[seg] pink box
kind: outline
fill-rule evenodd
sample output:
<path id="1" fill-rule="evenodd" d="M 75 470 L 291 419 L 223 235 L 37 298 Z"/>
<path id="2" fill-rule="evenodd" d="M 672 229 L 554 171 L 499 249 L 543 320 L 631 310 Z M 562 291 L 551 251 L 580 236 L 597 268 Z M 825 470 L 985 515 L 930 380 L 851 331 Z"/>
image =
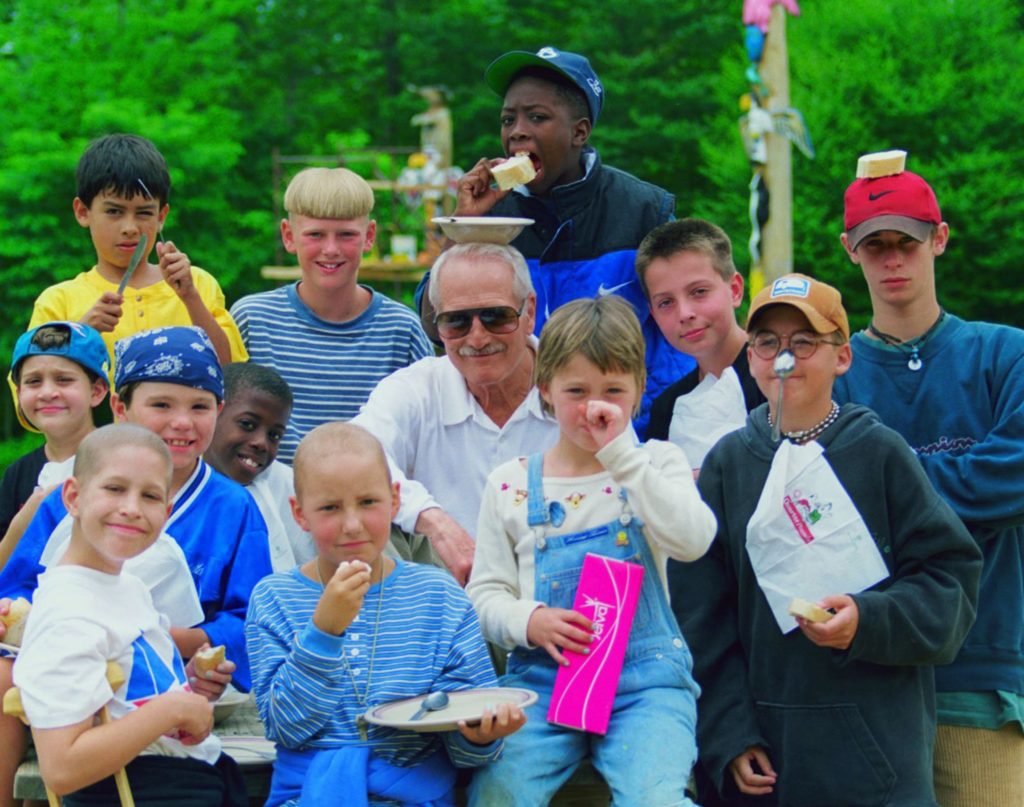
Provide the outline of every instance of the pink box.
<path id="1" fill-rule="evenodd" d="M 591 619 L 594 625 L 594 638 L 588 654 L 563 651 L 570 664 L 558 669 L 547 719 L 550 723 L 605 735 L 608 726 L 635 611 L 638 603 L 644 572 L 643 566 L 588 553 L 584 560 L 573 609 Z"/>

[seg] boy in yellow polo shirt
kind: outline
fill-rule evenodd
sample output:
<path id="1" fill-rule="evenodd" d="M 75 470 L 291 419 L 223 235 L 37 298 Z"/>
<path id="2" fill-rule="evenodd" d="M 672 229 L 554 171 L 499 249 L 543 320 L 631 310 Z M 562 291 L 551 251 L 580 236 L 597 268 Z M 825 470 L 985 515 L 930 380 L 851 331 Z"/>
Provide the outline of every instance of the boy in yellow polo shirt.
<path id="1" fill-rule="evenodd" d="M 222 290 L 213 275 L 193 265 L 172 241 L 156 242 L 169 208 L 167 203 L 171 182 L 165 159 L 149 140 L 130 134 L 111 134 L 93 141 L 79 160 L 76 174 L 77 194 L 72 204 L 77 222 L 88 229 L 98 258 L 94 268 L 44 290 L 35 302 L 29 328 L 54 320 L 81 321 L 101 332 L 113 362 L 114 342 L 137 332 L 163 326 L 199 326 L 210 336 L 220 362 L 245 361 L 248 357 L 238 329 L 227 310 Z M 147 240 L 144 256 L 129 279 L 122 295 L 117 289 L 142 238 Z M 147 262 L 155 247 L 157 263 Z"/>

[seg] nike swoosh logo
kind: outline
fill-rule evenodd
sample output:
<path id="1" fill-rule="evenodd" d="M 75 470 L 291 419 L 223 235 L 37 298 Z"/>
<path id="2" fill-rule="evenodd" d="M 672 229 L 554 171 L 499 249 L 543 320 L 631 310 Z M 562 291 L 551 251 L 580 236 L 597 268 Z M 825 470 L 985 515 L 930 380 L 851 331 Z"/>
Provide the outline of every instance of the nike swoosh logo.
<path id="1" fill-rule="evenodd" d="M 868 197 L 869 201 L 875 201 L 884 196 L 895 191 L 893 190 L 886 190 L 888 191 L 883 191 L 876 194 L 869 193 Z"/>
<path id="2" fill-rule="evenodd" d="M 631 284 L 634 281 L 628 281 L 608 288 L 607 289 L 603 283 L 598 287 L 598 295 L 603 297 L 609 295 L 622 288 Z"/>

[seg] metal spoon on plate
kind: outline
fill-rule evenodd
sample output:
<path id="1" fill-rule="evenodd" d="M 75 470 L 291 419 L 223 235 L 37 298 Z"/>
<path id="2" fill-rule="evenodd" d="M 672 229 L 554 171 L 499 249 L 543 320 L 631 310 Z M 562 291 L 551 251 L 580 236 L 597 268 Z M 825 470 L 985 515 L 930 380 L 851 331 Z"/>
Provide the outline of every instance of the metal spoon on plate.
<path id="1" fill-rule="evenodd" d="M 795 368 L 795 355 L 788 349 L 784 349 L 776 355 L 773 365 L 773 372 L 779 380 L 777 403 L 774 414 L 774 420 L 772 430 L 772 438 L 773 442 L 779 441 L 781 436 L 781 427 L 783 400 L 783 389 L 785 381 Z"/>
<path id="2" fill-rule="evenodd" d="M 416 713 L 409 719 L 413 721 L 420 720 L 427 712 L 438 711 L 447 707 L 449 703 L 448 693 L 441 691 L 430 693 L 425 697 Z"/>

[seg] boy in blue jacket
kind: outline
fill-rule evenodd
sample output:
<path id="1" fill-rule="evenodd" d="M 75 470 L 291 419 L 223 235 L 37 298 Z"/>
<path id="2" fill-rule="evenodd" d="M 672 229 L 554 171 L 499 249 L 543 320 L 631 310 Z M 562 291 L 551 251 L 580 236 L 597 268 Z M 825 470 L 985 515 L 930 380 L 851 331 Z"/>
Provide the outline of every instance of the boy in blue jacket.
<path id="1" fill-rule="evenodd" d="M 646 427 L 650 405 L 659 392 L 695 367 L 694 359 L 673 349 L 653 321 L 642 289 L 633 270 L 636 248 L 651 229 L 672 219 L 676 200 L 668 191 L 604 164 L 588 141 L 604 105 L 605 89 L 585 56 L 547 46 L 534 53 L 515 51 L 502 55 L 487 68 L 484 81 L 503 98 L 500 135 L 505 158 L 527 151 L 537 172 L 533 180 L 508 192 L 492 188 L 491 167 L 504 160 L 483 158 L 459 182 L 456 216 L 526 217 L 535 220 L 511 243 L 527 258 L 537 296 L 536 334 L 540 332 L 549 313 L 565 303 L 578 298 L 620 294 L 632 304 L 645 334 L 648 384 L 635 425 L 642 435 Z M 424 320 L 430 320 L 432 312 L 425 312 Z"/>
<path id="2" fill-rule="evenodd" d="M 854 367 L 836 385 L 836 399 L 866 404 L 909 442 L 929 480 L 967 526 L 984 555 L 977 620 L 953 663 L 936 669 L 939 723 L 935 746 L 935 788 L 943 806 L 1024 804 L 1024 498 L 1020 494 L 1024 472 L 1024 331 L 1012 327 L 965 321 L 945 311 L 936 300 L 935 259 L 945 251 L 950 234 L 932 189 L 923 178 L 906 170 L 886 176 L 858 179 L 846 189 L 843 245 L 851 261 L 862 268 L 872 303 L 872 318 L 867 329 L 853 336 Z"/>

